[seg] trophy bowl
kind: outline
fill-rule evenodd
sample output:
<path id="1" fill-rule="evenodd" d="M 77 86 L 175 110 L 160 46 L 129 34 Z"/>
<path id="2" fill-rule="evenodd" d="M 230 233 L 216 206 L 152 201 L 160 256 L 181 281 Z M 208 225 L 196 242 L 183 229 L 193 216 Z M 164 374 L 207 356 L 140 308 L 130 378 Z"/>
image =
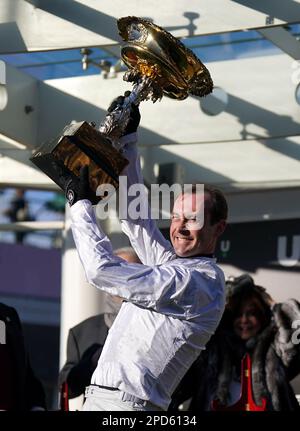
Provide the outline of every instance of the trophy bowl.
<path id="1" fill-rule="evenodd" d="M 147 20 L 132 16 L 120 18 L 118 21 L 118 26 L 120 35 L 125 42 L 121 50 L 121 55 L 125 64 L 139 76 L 145 75 L 151 77 L 161 89 L 164 95 L 175 99 L 182 100 L 188 97 L 189 94 L 202 97 L 212 92 L 213 87 L 213 83 L 208 70 L 193 52 L 171 34 L 160 27 Z"/>
<path id="2" fill-rule="evenodd" d="M 129 70 L 125 73 L 123 79 L 134 84 L 130 95 L 125 100 L 122 106 L 107 115 L 99 130 L 110 138 L 118 148 L 118 140 L 124 131 L 128 122 L 132 103 L 137 105 L 144 100 L 151 100 L 155 102 L 165 96 L 179 100 L 184 100 L 190 95 L 201 97 L 208 95 L 213 89 L 213 83 L 209 71 L 193 52 L 167 31 L 147 20 L 132 16 L 120 18 L 117 23 L 120 35 L 124 41 L 121 52 L 122 61 L 127 65 Z"/>

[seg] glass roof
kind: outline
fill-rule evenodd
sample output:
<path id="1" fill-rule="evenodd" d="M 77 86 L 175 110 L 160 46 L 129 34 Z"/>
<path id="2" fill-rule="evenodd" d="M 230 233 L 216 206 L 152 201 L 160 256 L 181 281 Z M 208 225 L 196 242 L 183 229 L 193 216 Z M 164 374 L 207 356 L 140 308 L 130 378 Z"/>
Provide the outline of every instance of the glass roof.
<path id="1" fill-rule="evenodd" d="M 275 55 L 283 52 L 270 42 L 262 37 L 257 31 L 252 30 L 250 31 L 241 31 L 200 36 L 196 36 L 182 39 L 182 42 L 188 47 L 193 50 L 198 57 L 205 63 L 257 56 Z M 0 55 L 1 59 L 40 80 L 64 78 L 76 76 L 99 74 L 100 70 L 96 65 L 90 64 L 87 70 L 83 70 L 81 61 L 82 57 L 79 49 L 71 49 L 67 50 L 61 50 L 41 52 L 25 53 Z M 109 61 L 113 66 L 119 59 L 119 57 L 113 56 L 108 45 L 107 49 L 97 47 L 93 48 L 90 57 L 95 63 L 103 60 Z M 297 37 L 300 33 L 300 24 L 295 24 L 287 27 L 288 30 Z"/>

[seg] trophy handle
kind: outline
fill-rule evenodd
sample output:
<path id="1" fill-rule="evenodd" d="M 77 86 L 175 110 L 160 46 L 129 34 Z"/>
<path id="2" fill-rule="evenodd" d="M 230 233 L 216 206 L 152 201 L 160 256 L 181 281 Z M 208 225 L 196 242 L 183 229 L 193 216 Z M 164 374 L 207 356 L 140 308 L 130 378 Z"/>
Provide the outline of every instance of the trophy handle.
<path id="1" fill-rule="evenodd" d="M 119 141 L 120 137 L 123 135 L 127 125 L 129 121 L 131 110 L 131 104 L 134 103 L 137 107 L 141 101 L 145 100 L 150 98 L 153 92 L 153 85 L 152 80 L 145 76 L 142 76 L 134 85 L 132 90 L 129 96 L 125 97 L 124 101 L 122 105 L 118 105 L 113 111 L 108 113 L 98 130 L 111 140 L 113 146 L 118 150 L 120 150 L 122 146 Z M 127 81 L 126 77 L 123 78 Z"/>

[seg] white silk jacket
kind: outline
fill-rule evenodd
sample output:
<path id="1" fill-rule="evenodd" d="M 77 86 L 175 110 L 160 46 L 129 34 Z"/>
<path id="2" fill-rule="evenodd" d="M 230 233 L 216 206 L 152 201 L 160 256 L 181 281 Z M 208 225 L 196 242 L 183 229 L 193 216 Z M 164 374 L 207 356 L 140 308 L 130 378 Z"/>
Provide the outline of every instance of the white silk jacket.
<path id="1" fill-rule="evenodd" d="M 125 300 L 110 330 L 91 382 L 93 384 L 115 388 L 144 400 L 147 400 L 166 411 L 173 392 L 188 369 L 204 348 L 220 321 L 225 306 L 224 291 L 225 284 L 223 272 L 216 264 L 215 259 L 206 257 L 177 258 L 170 243 L 166 241 L 151 219 L 123 220 L 122 227 L 143 264 L 131 264 L 114 255 L 110 241 L 98 224 L 91 203 L 87 200 L 80 200 L 71 207 L 72 229 L 76 245 L 89 283 L 94 286 L 113 295 L 122 296 Z M 142 181 L 135 145 L 135 134 L 125 136 L 128 142 L 123 153 L 130 163 L 125 173 L 128 178 L 128 185 Z M 147 205 L 146 195 L 143 204 Z"/>

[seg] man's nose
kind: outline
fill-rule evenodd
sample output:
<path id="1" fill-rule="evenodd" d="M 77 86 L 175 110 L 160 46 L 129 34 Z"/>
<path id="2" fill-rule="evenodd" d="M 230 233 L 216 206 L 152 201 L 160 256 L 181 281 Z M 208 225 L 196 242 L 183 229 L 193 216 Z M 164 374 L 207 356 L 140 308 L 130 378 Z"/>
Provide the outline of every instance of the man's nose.
<path id="1" fill-rule="evenodd" d="M 184 232 L 188 231 L 187 224 L 187 220 L 185 219 L 180 219 L 180 220 L 179 224 L 178 229 L 180 232 Z"/>

